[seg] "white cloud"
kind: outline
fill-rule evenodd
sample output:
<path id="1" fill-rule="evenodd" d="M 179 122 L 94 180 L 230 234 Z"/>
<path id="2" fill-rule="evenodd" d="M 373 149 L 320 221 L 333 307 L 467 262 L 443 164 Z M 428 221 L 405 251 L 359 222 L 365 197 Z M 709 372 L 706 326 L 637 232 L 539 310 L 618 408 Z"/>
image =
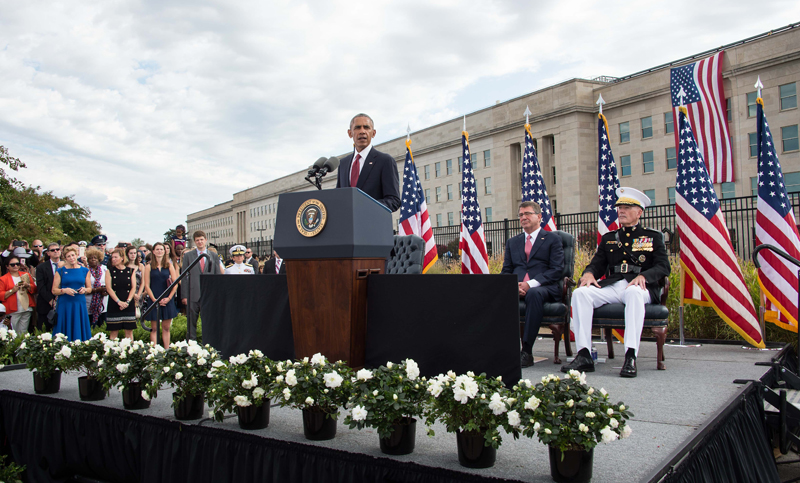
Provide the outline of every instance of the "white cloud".
<path id="1" fill-rule="evenodd" d="M 568 78 L 628 74 L 785 25 L 800 12 L 797 2 L 774 2 L 757 12 L 752 2 L 514 2 L 396 1 L 362 4 L 339 2 L 170 2 L 121 0 L 116 2 L 76 3 L 17 2 L 3 7 L 0 30 L 0 142 L 30 166 L 18 177 L 61 195 L 75 194 L 78 202 L 88 206 L 113 241 L 140 237 L 154 242 L 167 229 L 185 220 L 186 214 L 228 200 L 235 191 L 305 168 L 318 157 L 348 151 L 347 124 L 354 112 L 367 111 L 377 120 L 378 143 L 404 134 L 407 122 L 419 129 Z"/>

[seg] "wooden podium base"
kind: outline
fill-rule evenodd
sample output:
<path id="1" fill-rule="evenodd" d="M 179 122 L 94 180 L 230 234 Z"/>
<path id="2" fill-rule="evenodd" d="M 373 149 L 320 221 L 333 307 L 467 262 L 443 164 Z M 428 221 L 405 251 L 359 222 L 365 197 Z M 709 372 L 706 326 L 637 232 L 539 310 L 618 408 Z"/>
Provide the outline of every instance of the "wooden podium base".
<path id="1" fill-rule="evenodd" d="M 287 278 L 295 351 L 297 359 L 309 357 L 318 352 L 324 354 L 330 361 L 344 360 L 353 368 L 363 368 L 365 357 L 367 277 L 371 274 L 383 274 L 386 258 L 360 258 L 356 259 L 295 259 L 287 263 Z"/>

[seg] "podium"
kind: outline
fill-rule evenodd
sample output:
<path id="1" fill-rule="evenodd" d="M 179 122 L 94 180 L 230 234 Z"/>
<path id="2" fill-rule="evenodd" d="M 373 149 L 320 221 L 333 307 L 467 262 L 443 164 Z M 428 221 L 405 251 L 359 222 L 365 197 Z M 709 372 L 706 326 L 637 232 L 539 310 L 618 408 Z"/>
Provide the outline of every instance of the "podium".
<path id="1" fill-rule="evenodd" d="M 286 265 L 289 300 L 296 357 L 301 358 L 320 352 L 331 360 L 345 360 L 353 367 L 364 366 L 366 330 L 367 277 L 371 274 L 382 274 L 393 243 L 392 218 L 390 210 L 357 188 L 340 189 L 281 194 L 279 198 L 274 248 L 281 258 L 288 261 Z"/>

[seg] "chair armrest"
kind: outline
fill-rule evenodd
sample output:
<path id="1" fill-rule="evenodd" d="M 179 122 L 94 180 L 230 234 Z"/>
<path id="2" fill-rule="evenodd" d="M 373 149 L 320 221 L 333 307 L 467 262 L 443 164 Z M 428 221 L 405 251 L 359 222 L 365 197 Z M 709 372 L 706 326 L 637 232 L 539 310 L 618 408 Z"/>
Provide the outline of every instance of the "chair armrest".
<path id="1" fill-rule="evenodd" d="M 661 305 L 666 306 L 667 304 L 668 294 L 669 296 L 670 283 L 669 276 L 665 276 L 667 277 L 664 277 L 664 285 L 662 291 L 660 303 Z"/>

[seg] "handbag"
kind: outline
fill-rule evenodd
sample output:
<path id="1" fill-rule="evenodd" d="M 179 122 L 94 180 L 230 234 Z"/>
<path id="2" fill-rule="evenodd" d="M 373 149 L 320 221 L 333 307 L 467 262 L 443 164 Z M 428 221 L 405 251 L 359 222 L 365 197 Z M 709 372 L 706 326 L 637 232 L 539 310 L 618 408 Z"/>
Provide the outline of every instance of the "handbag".
<path id="1" fill-rule="evenodd" d="M 58 296 L 53 299 L 55 300 L 55 304 L 54 305 L 47 314 L 47 320 L 50 325 L 55 325 L 55 324 L 57 320 L 57 310 Z"/>

